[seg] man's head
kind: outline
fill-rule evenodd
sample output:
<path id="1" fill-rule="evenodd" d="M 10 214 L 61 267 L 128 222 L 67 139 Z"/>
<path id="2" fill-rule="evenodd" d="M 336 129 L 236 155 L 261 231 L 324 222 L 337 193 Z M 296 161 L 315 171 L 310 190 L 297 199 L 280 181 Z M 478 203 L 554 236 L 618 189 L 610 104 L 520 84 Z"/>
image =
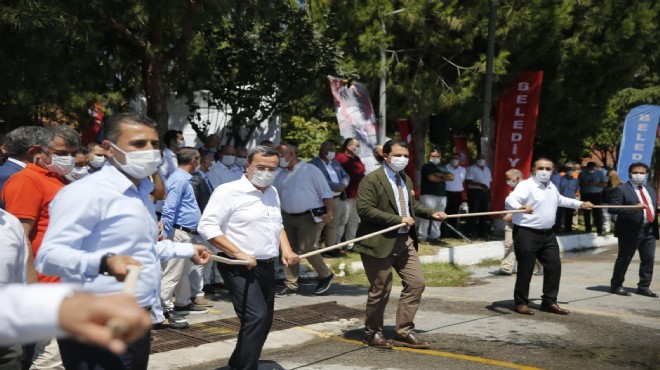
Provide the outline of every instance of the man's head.
<path id="1" fill-rule="evenodd" d="M 298 162 L 297 153 L 297 146 L 292 143 L 283 143 L 276 148 L 280 155 L 279 162 L 279 166 L 287 169 L 292 170 Z"/>
<path id="2" fill-rule="evenodd" d="M 477 166 L 481 167 L 485 166 L 485 156 L 482 154 L 481 154 L 477 156 L 477 158 L 476 162 Z"/>
<path id="3" fill-rule="evenodd" d="M 270 140 L 263 140 L 258 144 L 261 146 L 266 146 L 268 147 L 275 148 L 275 147 L 274 143 Z"/>
<path id="4" fill-rule="evenodd" d="M 460 163 L 460 154 L 458 153 L 452 153 L 450 161 L 450 164 L 454 167 L 458 167 Z"/>
<path id="5" fill-rule="evenodd" d="M 217 151 L 217 148 L 219 148 L 221 144 L 221 137 L 216 134 L 209 134 L 205 139 L 205 148 L 209 151 L 213 152 Z"/>
<path id="6" fill-rule="evenodd" d="M 552 175 L 554 169 L 554 165 L 552 161 L 546 158 L 542 157 L 533 162 L 533 168 L 534 174 L 537 180 L 543 183 L 547 183 Z"/>
<path id="7" fill-rule="evenodd" d="M 37 131 L 35 145 L 29 149 L 29 153 L 33 155 L 35 164 L 44 168 L 51 172 L 64 176 L 69 174 L 73 170 L 75 162 L 75 154 L 78 150 L 80 145 L 80 138 L 78 133 L 70 127 L 65 125 L 52 126 L 47 127 L 42 130 Z"/>
<path id="8" fill-rule="evenodd" d="M 595 162 L 592 161 L 587 163 L 586 168 L 589 173 L 593 173 L 596 169 L 597 165 L 596 162 Z"/>
<path id="9" fill-rule="evenodd" d="M 191 174 L 195 172 L 196 167 L 200 165 L 201 159 L 199 151 L 195 148 L 189 147 L 182 147 L 176 154 L 178 167 L 183 170 Z"/>
<path id="10" fill-rule="evenodd" d="M 574 173 L 575 169 L 574 164 L 570 162 L 569 162 L 564 165 L 564 169 L 566 173 L 566 175 L 570 176 Z"/>
<path id="11" fill-rule="evenodd" d="M 398 172 L 403 170 L 407 166 L 409 158 L 409 145 L 405 141 L 393 139 L 386 142 L 383 147 L 383 151 L 384 161 L 393 171 Z"/>
<path id="12" fill-rule="evenodd" d="M 238 166 L 242 168 L 246 166 L 247 160 L 247 155 L 248 153 L 246 148 L 238 147 L 240 148 L 236 148 L 236 158 L 234 163 Z"/>
<path id="13" fill-rule="evenodd" d="M 222 146 L 220 153 L 220 160 L 225 166 L 230 167 L 233 165 L 236 159 L 236 150 L 234 146 L 230 144 L 229 144 Z"/>
<path id="14" fill-rule="evenodd" d="M 271 184 L 277 173 L 279 162 L 279 151 L 268 146 L 259 145 L 249 150 L 248 154 L 246 170 L 246 176 L 249 181 L 262 191 Z"/>
<path id="15" fill-rule="evenodd" d="M 168 130 L 163 137 L 163 141 L 166 147 L 175 152 L 184 145 L 183 135 L 182 131 L 172 130 Z"/>
<path id="16" fill-rule="evenodd" d="M 100 168 L 104 164 L 106 160 L 105 156 L 105 152 L 100 143 L 92 142 L 87 145 L 89 166 L 96 168 Z"/>
<path id="17" fill-rule="evenodd" d="M 320 146 L 319 153 L 319 157 L 324 160 L 328 160 L 329 161 L 334 159 L 336 151 L 336 148 L 334 143 L 330 141 L 324 141 Z"/>
<path id="18" fill-rule="evenodd" d="M 72 182 L 80 179 L 84 177 L 88 174 L 88 166 L 89 164 L 88 151 L 86 147 L 81 147 L 75 154 L 75 163 L 74 168 L 69 174 L 65 176 L 68 180 Z"/>
<path id="19" fill-rule="evenodd" d="M 378 144 L 374 147 L 373 154 L 374 157 L 378 163 L 382 164 L 383 160 L 383 145 L 379 144 Z"/>
<path id="20" fill-rule="evenodd" d="M 211 151 L 200 150 L 200 170 L 205 173 L 208 173 L 214 165 L 215 163 L 214 159 L 214 155 Z"/>
<path id="21" fill-rule="evenodd" d="M 640 162 L 634 162 L 629 167 L 629 175 L 631 183 L 635 185 L 639 186 L 643 185 L 647 178 L 649 170 L 649 166 L 644 163 Z"/>
<path id="22" fill-rule="evenodd" d="M 105 138 L 101 144 L 105 152 L 106 158 L 120 171 L 136 184 L 142 179 L 156 172 L 161 159 L 160 150 L 160 143 L 157 130 L 158 124 L 149 118 L 135 113 L 119 113 L 111 116 L 105 124 Z"/>
<path id="23" fill-rule="evenodd" d="M 361 145 L 359 141 L 355 138 L 348 138 L 343 142 L 343 147 L 345 154 L 351 157 L 359 156 L 361 149 Z"/>
<path id="24" fill-rule="evenodd" d="M 433 149 L 430 154 L 429 157 L 429 162 L 430 162 L 436 165 L 440 164 L 441 160 L 441 152 L 437 149 Z"/>
<path id="25" fill-rule="evenodd" d="M 517 169 L 513 168 L 512 168 L 505 172 L 506 182 L 508 186 L 514 187 L 521 181 L 523 180 L 523 175 L 521 171 Z"/>
<path id="26" fill-rule="evenodd" d="M 3 142 L 8 156 L 14 159 L 25 163 L 29 163 L 33 162 L 33 155 L 29 153 L 30 149 L 37 144 L 37 138 L 46 135 L 43 131 L 47 129 L 40 126 L 23 126 L 15 129 L 10 132 L 4 137 Z"/>

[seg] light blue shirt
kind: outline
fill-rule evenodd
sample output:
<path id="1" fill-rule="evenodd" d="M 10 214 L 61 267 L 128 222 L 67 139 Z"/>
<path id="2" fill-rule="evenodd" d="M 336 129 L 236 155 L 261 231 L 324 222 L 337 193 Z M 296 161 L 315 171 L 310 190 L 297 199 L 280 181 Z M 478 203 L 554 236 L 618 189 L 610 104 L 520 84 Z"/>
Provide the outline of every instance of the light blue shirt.
<path id="1" fill-rule="evenodd" d="M 399 194 L 396 182 L 396 176 L 399 174 L 395 172 L 386 164 L 384 164 L 383 167 L 394 193 L 396 204 L 399 213 L 403 218 L 401 207 L 401 203 Z M 405 177 L 401 177 L 401 185 L 403 190 L 404 198 L 406 209 L 406 216 L 413 217 L 410 213 L 410 210 L 408 192 L 406 186 Z M 407 233 L 408 227 L 405 226 L 399 229 L 399 233 Z"/>
<path id="2" fill-rule="evenodd" d="M 579 188 L 579 183 L 578 179 L 572 177 L 572 175 L 561 176 L 560 182 L 558 187 L 561 195 L 572 199 L 576 199 L 576 194 Z"/>
<path id="3" fill-rule="evenodd" d="M 195 197 L 194 190 L 190 181 L 192 177 L 191 174 L 179 168 L 177 168 L 170 176 L 165 183 L 167 192 L 167 196 L 164 202 L 161 219 L 163 223 L 164 233 L 166 237 L 173 237 L 173 229 L 174 225 L 182 226 L 193 230 L 197 229 L 198 223 L 201 216 L 201 212 Z"/>
<path id="4" fill-rule="evenodd" d="M 143 265 L 136 287 L 136 297 L 140 306 L 147 307 L 153 305 L 159 297 L 158 288 L 161 278 L 161 261 L 176 257 L 190 257 L 194 254 L 190 243 L 175 243 L 169 240 L 158 241 L 158 226 L 150 193 L 154 187 L 149 179 L 143 179 L 138 188 L 111 164 L 107 162 L 103 169 L 62 188 L 50 204 L 50 223 L 35 261 L 36 270 L 44 274 L 61 277 L 62 281 L 82 283 L 85 291 L 101 294 L 122 292 L 123 284 L 111 276 L 98 275 L 101 257 L 108 253 L 131 256 Z"/>

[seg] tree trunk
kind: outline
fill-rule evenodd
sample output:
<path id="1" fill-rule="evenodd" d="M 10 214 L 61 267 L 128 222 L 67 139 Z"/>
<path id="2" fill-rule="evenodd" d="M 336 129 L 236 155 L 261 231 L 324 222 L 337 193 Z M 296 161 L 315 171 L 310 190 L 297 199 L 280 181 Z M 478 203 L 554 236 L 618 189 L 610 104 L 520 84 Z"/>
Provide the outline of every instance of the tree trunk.
<path id="1" fill-rule="evenodd" d="M 156 61 L 144 62 L 142 69 L 144 86 L 146 94 L 147 104 L 147 115 L 158 123 L 161 135 L 165 133 L 168 129 L 168 123 L 169 115 L 167 107 L 168 92 L 163 73 L 163 66 Z"/>

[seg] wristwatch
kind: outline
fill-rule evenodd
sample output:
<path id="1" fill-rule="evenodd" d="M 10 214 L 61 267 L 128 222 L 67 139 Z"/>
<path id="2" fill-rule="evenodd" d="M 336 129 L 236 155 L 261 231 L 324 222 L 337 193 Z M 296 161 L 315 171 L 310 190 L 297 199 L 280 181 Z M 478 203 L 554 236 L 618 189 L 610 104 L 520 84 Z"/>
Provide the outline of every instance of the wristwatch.
<path id="1" fill-rule="evenodd" d="M 116 255 L 115 253 L 105 253 L 101 258 L 100 264 L 99 267 L 99 274 L 102 275 L 107 276 L 111 276 L 111 274 L 108 267 L 107 261 L 109 257 Z"/>

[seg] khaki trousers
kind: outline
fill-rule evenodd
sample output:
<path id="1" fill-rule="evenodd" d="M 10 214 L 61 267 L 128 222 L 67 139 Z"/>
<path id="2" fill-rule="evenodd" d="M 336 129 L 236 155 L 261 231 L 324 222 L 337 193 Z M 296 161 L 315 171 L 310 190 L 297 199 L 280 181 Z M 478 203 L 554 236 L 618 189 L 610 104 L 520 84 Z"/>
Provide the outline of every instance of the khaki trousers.
<path id="1" fill-rule="evenodd" d="M 306 213 L 299 215 L 290 215 L 283 212 L 283 225 L 289 241 L 295 253 L 302 254 L 316 250 L 315 244 L 318 239 L 324 225 L 323 223 L 316 223 L 310 213 Z M 285 268 L 285 279 L 284 283 L 289 289 L 297 290 L 298 286 L 299 264 L 295 264 Z M 318 274 L 320 279 L 330 276 L 331 272 L 324 262 L 320 254 L 306 258 Z"/>
<path id="2" fill-rule="evenodd" d="M 516 264 L 516 257 L 514 251 L 513 230 L 513 226 L 512 222 L 505 222 L 504 247 L 505 251 L 503 260 L 501 262 L 500 271 L 508 273 L 513 273 L 514 268 Z M 542 269 L 541 263 L 537 260 L 535 264 L 535 273 Z"/>
<path id="3" fill-rule="evenodd" d="M 338 243 L 337 234 L 340 218 L 339 213 L 343 206 L 343 202 L 339 197 L 333 198 L 333 204 L 334 216 L 323 228 L 322 235 L 326 245 L 326 247 L 334 245 Z M 319 240 L 317 240 L 317 246 L 321 245 L 319 236 Z"/>
<path id="4" fill-rule="evenodd" d="M 382 333 L 383 329 L 384 313 L 392 287 L 392 269 L 394 269 L 401 278 L 403 287 L 400 297 L 396 315 L 396 336 L 404 337 L 414 330 L 415 325 L 413 321 L 420 304 L 422 294 L 425 288 L 425 283 L 418 254 L 414 247 L 412 239 L 406 234 L 399 234 L 391 256 L 384 258 L 377 258 L 365 254 L 361 254 L 364 269 L 370 284 L 366 308 L 365 334 Z"/>

